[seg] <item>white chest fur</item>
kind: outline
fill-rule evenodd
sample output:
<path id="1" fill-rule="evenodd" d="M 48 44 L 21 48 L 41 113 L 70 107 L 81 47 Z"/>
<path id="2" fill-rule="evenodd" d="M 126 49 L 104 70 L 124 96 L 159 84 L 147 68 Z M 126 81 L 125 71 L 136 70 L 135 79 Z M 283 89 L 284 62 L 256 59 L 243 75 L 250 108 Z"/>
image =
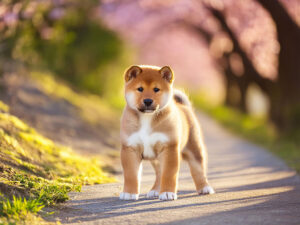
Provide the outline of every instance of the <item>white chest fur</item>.
<path id="1" fill-rule="evenodd" d="M 159 142 L 164 143 L 168 142 L 169 139 L 167 135 L 163 133 L 159 132 L 152 132 L 151 123 L 152 119 L 152 115 L 150 114 L 142 114 L 140 118 L 140 129 L 136 132 L 130 135 L 128 139 L 127 140 L 127 144 L 130 146 L 135 147 L 139 145 L 143 146 L 143 156 L 147 158 L 151 158 L 155 157 L 155 154 L 153 150 L 154 145 Z"/>

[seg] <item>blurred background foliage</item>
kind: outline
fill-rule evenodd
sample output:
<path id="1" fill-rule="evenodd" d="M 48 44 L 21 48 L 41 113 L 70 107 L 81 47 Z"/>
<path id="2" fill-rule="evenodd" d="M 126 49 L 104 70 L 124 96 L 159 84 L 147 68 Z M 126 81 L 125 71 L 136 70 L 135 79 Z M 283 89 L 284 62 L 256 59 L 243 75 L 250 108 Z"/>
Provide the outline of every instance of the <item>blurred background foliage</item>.
<path id="1" fill-rule="evenodd" d="M 196 108 L 204 111 L 231 131 L 266 148 L 286 161 L 289 166 L 300 173 L 300 0 L 100 0 L 0 0 L 0 97 L 6 104 L 0 102 L 0 181 L 9 186 L 4 191 L 0 189 L 0 209 L 8 205 L 9 201 L 1 197 L 1 192 L 9 196 L 18 194 L 9 192 L 20 189 L 29 192 L 30 201 L 15 197 L 12 202 L 24 205 L 24 209 L 42 194 L 46 202 L 35 201 L 36 209 L 48 204 L 66 200 L 68 191 L 76 190 L 74 184 L 99 183 L 111 181 L 98 164 L 83 156 L 87 154 L 104 153 L 104 149 L 116 157 L 112 150 L 118 147 L 117 133 L 120 113 L 125 103 L 122 91 L 124 70 L 132 64 L 169 65 L 175 72 L 175 86 L 186 88 Z M 80 155 L 54 142 L 81 149 Z M 25 130 L 17 128 L 15 123 L 24 124 L 29 128 Z M 0 215 L 10 219 L 10 213 L 2 211 Z M 45 138 L 31 127 L 35 128 L 50 139 Z M 49 167 L 52 175 L 43 174 Z M 16 117 L 24 119 L 26 123 Z"/>
<path id="2" fill-rule="evenodd" d="M 89 0 L 85 1 L 75 0 L 59 0 L 29 1 L 3 0 L 0 4 L 0 71 L 3 75 L 19 68 L 30 70 L 45 70 L 68 81 L 78 88 L 102 96 L 117 107 L 122 106 L 121 86 L 123 70 L 130 64 L 135 53 L 130 47 L 129 43 L 138 49 L 136 62 L 143 64 L 171 65 L 177 72 L 177 84 L 199 92 L 199 89 L 214 95 L 219 95 L 220 102 L 247 114 L 251 113 L 249 105 L 259 105 L 248 99 L 251 94 L 256 92 L 261 96 L 264 114 L 282 133 L 299 132 L 300 115 L 299 90 L 300 77 L 299 48 L 300 31 L 299 26 L 299 5 L 296 0 L 285 1 L 255 0 L 240 1 L 208 0 L 199 1 L 191 0 L 186 1 L 170 0 L 162 2 L 155 0 L 149 1 Z"/>
<path id="3" fill-rule="evenodd" d="M 130 57 L 123 42 L 115 32 L 103 25 L 97 13 L 97 7 L 99 7 L 99 1 L 92 0 L 82 1 L 78 0 L 58 1 L 23 1 L 3 0 L 0 5 L 0 64 L 1 74 L 12 70 L 23 69 L 47 71 L 68 81 L 75 86 L 81 89 L 109 98 L 114 98 L 121 85 L 123 69 L 130 63 Z"/>
<path id="4" fill-rule="evenodd" d="M 0 74 L 18 73 L 20 74 L 35 71 L 44 71 L 67 81 L 77 88 L 101 96 L 114 106 L 121 108 L 124 103 L 121 92 L 123 70 L 133 62 L 133 55 L 137 55 L 136 64 L 155 64 L 161 66 L 168 64 L 177 72 L 176 85 L 188 88 L 194 95 L 205 96 L 207 102 L 213 103 L 211 95 L 218 98 L 216 102 L 240 113 L 252 116 L 258 109 L 266 124 L 272 125 L 276 137 L 287 137 L 295 143 L 299 143 L 300 105 L 300 62 L 300 29 L 299 2 L 295 0 L 284 1 L 258 0 L 237 1 L 231 0 L 205 0 L 201 1 L 189 0 L 185 1 L 175 0 L 162 1 L 108 0 L 99 1 L 95 0 L 59 0 L 29 1 L 3 0 L 0 4 Z M 235 124 L 233 113 L 226 112 L 219 109 L 218 115 L 224 114 L 233 119 L 227 124 Z M 132 52 L 131 44 L 137 51 Z M 37 72 L 41 77 L 44 72 Z M 251 130 L 248 125 L 244 130 Z M 210 114 L 215 115 L 213 110 Z"/>
<path id="5" fill-rule="evenodd" d="M 25 71 L 46 71 L 35 74 L 51 74 L 67 81 L 77 88 L 100 96 L 112 105 L 121 108 L 124 104 L 121 91 L 123 70 L 133 62 L 133 56 L 136 56 L 135 64 L 154 64 L 159 66 L 170 65 L 176 73 L 176 85 L 185 87 L 198 96 L 205 96 L 206 103 L 201 106 L 205 109 L 208 103 L 212 105 L 216 103 L 230 108 L 230 111 L 256 117 L 272 128 L 270 134 L 275 141 L 280 137 L 286 137 L 298 146 L 300 137 L 300 60 L 300 15 L 299 1 L 295 0 L 284 1 L 280 0 L 201 0 L 168 0 L 164 1 L 130 0 L 123 1 L 117 0 L 85 0 L 36 0 L 30 1 L 2 0 L 0 4 L 0 75 L 16 72 L 21 75 Z M 241 129 L 251 133 L 255 123 L 255 119 L 245 127 L 238 120 L 234 113 L 217 109 L 208 111 L 212 115 L 227 115 L 227 124 L 241 124 Z"/>
<path id="6" fill-rule="evenodd" d="M 116 118 L 120 116 L 113 107 L 119 108 L 123 105 L 121 92 L 124 68 L 131 63 L 131 56 L 127 46 L 117 33 L 103 24 L 98 14 L 100 2 L 95 0 L 41 0 L 2 0 L 0 4 L 0 79 L 1 99 L 8 101 L 12 109 L 12 114 L 10 114 L 9 107 L 0 100 L 0 220 L 0 224 L 43 224 L 42 220 L 37 214 L 44 206 L 56 204 L 67 200 L 69 191 L 80 191 L 81 185 L 112 182 L 116 180 L 105 172 L 106 160 L 87 157 L 88 150 L 84 149 L 90 146 L 97 148 L 97 154 L 107 148 L 115 148 L 116 144 L 112 134 L 118 125 Z M 45 137 L 34 130 L 31 124 L 35 127 L 41 124 L 46 127 L 54 126 L 54 141 Z M 79 151 L 73 144 L 76 140 L 76 132 L 82 132 L 80 136 L 93 137 L 97 135 L 97 141 L 86 140 L 81 142 L 88 144 Z M 77 130 L 74 124 L 68 124 L 66 117 L 73 117 L 73 121 L 80 121 Z M 52 121 L 50 125 L 43 124 L 45 115 Z M 61 140 L 72 139 L 71 144 L 57 140 L 59 136 L 63 136 Z M 26 116 L 30 125 L 22 121 Z M 26 107 L 17 109 L 19 105 Z M 29 114 L 35 115 L 28 119 Z"/>
<path id="7" fill-rule="evenodd" d="M 159 1 L 135 0 L 108 0 L 103 2 L 101 14 L 106 24 L 120 33 L 137 46 L 138 50 L 137 61 L 143 64 L 171 65 L 176 73 L 176 84 L 188 88 L 189 92 L 204 93 L 208 102 L 222 104 L 245 114 L 265 117 L 267 121 L 273 124 L 280 135 L 299 136 L 300 112 L 300 65 L 299 61 L 300 53 L 300 12 L 299 1 L 295 0 L 286 1 L 282 0 L 188 0 L 184 1 L 176 0 Z"/>

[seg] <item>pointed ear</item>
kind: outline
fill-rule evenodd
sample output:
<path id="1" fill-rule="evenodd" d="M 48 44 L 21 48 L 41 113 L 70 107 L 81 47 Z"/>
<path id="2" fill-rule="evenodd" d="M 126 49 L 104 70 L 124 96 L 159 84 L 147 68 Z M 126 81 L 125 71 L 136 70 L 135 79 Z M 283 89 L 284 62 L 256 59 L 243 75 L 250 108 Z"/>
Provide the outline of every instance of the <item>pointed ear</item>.
<path id="1" fill-rule="evenodd" d="M 159 70 L 159 71 L 163 78 L 167 80 L 170 83 L 172 83 L 174 79 L 174 75 L 172 70 L 169 66 L 165 66 L 163 67 Z"/>
<path id="2" fill-rule="evenodd" d="M 125 81 L 127 82 L 134 78 L 136 78 L 138 74 L 139 74 L 143 71 L 142 70 L 139 66 L 134 66 L 136 65 L 132 66 L 128 69 L 126 70 L 125 75 Z"/>

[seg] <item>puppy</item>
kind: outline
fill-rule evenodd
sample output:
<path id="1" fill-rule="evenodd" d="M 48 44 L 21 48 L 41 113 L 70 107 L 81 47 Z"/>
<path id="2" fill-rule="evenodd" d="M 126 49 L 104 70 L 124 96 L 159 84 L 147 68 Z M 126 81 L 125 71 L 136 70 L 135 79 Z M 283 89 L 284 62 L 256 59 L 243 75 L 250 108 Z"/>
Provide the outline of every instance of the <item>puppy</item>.
<path id="1" fill-rule="evenodd" d="M 187 160 L 198 194 L 210 194 L 215 193 L 213 189 L 208 183 L 206 173 L 206 151 L 203 141 L 200 128 L 197 120 L 187 96 L 178 90 L 173 90 L 174 75 L 170 67 L 166 66 L 160 68 L 152 66 L 132 66 L 125 73 L 125 96 L 127 104 L 123 112 L 121 123 L 121 141 L 122 145 L 121 154 L 121 159 L 124 175 L 124 187 L 123 191 L 120 195 L 120 200 L 137 200 L 139 196 L 141 169 L 141 163 L 143 159 L 150 160 L 156 174 L 156 180 L 152 188 L 147 195 L 148 198 L 159 197 L 160 200 L 173 200 L 177 199 L 177 186 L 180 161 L 181 157 Z"/>

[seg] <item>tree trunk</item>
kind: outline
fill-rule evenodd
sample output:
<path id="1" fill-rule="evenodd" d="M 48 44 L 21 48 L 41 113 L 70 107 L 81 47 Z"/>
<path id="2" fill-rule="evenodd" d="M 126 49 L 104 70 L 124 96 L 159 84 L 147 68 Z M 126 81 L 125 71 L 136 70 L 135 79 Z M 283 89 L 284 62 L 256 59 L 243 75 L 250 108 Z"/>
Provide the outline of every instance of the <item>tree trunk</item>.
<path id="1" fill-rule="evenodd" d="M 279 62 L 278 73 L 278 79 L 275 86 L 272 88 L 271 99 L 271 117 L 281 130 L 291 130 L 300 126 L 295 122 L 299 122 L 300 118 L 300 28 L 292 19 L 284 8 L 278 1 L 270 0 L 257 0 L 270 14 L 275 23 L 278 40 L 280 44 Z"/>
<path id="2" fill-rule="evenodd" d="M 229 65 L 229 58 L 231 53 L 232 55 L 232 52 L 228 53 L 225 53 L 222 57 L 221 59 L 217 59 L 217 61 L 221 68 L 224 75 L 225 81 L 225 105 L 235 108 L 241 111 L 246 113 L 247 112 L 246 101 L 246 94 L 249 84 L 249 79 L 248 79 L 244 77 L 240 77 L 236 76 Z M 183 23 L 187 26 L 192 28 L 203 37 L 208 44 L 211 42 L 212 38 L 212 34 L 211 34 L 201 27 L 195 26 L 191 24 L 185 23 Z M 235 85 L 236 86 L 238 87 L 240 93 L 240 97 L 239 102 L 234 101 L 231 92 Z M 235 49 L 237 48 L 236 46 Z"/>

